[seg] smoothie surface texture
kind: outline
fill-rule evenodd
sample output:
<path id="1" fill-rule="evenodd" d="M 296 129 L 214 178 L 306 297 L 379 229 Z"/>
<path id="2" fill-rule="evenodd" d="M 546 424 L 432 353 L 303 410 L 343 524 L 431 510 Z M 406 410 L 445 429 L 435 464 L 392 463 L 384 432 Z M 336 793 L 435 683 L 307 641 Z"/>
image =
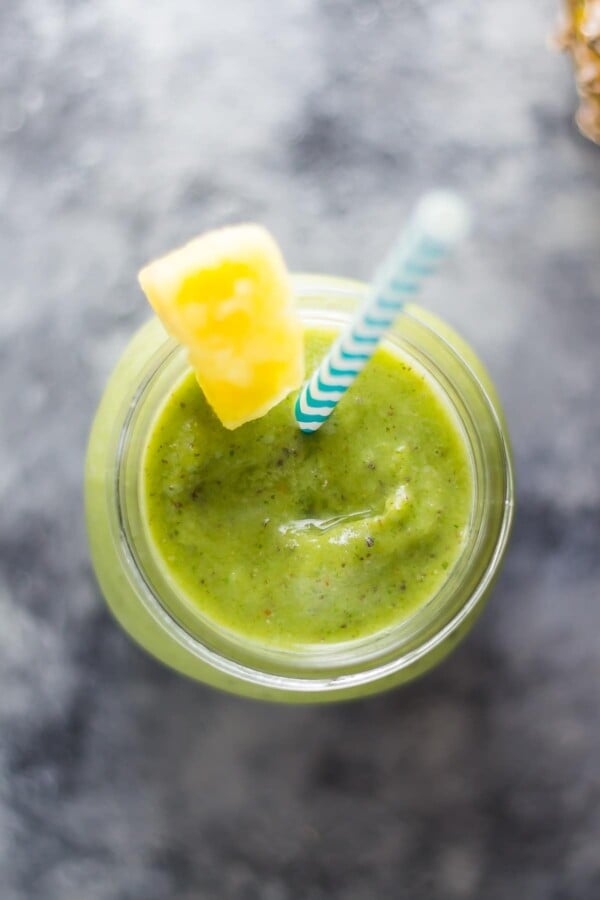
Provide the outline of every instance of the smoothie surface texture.
<path id="1" fill-rule="evenodd" d="M 179 381 L 158 414 L 144 455 L 142 489 L 149 538 L 163 569 L 199 615 L 230 632 L 282 649 L 356 640 L 390 628 L 414 614 L 435 594 L 448 576 L 463 547 L 472 509 L 472 468 L 464 436 L 452 412 L 430 380 L 413 362 L 388 348 L 381 346 L 318 432 L 306 436 L 299 431 L 293 414 L 294 394 L 261 417 L 231 432 L 223 427 L 207 403 L 191 370 Z M 307 373 L 317 365 L 337 333 L 332 329 L 308 328 L 305 335 Z"/>

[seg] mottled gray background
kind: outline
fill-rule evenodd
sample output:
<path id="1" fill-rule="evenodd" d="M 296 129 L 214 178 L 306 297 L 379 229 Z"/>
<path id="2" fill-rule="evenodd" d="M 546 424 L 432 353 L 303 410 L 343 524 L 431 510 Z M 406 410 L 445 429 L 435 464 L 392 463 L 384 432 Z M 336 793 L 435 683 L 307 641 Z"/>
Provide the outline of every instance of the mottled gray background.
<path id="1" fill-rule="evenodd" d="M 593 900 L 600 896 L 600 513 L 599 442 L 600 149 L 581 139 L 570 124 L 576 100 L 567 60 L 547 48 L 559 0 L 385 0 L 94 0 L 1 0 L 0 5 L 0 897 L 4 900 L 485 900 Z M 179 678 L 144 655 L 112 624 L 94 584 L 86 550 L 81 503 L 82 462 L 88 427 L 105 380 L 130 333 L 148 314 L 134 275 L 144 261 L 209 226 L 257 218 L 275 231 L 293 268 L 368 276 L 420 190 L 433 184 L 455 184 L 471 198 L 479 217 L 475 237 L 424 298 L 472 340 L 496 379 L 512 427 L 521 505 L 508 562 L 487 612 L 470 638 L 446 664 L 417 684 L 376 699 L 329 709 L 271 707 L 225 696 Z"/>

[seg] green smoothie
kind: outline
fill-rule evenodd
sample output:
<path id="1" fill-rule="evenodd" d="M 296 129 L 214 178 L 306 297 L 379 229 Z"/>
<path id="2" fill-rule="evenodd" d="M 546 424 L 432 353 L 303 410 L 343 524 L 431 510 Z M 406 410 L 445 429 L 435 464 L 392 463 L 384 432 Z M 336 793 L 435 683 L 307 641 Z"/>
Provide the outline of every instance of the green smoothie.
<path id="1" fill-rule="evenodd" d="M 284 649 L 357 640 L 389 628 L 413 615 L 437 593 L 460 555 L 471 518 L 473 499 L 473 468 L 460 427 L 429 378 L 411 362 L 389 349 L 380 348 L 322 428 L 313 435 L 301 434 L 294 419 L 292 395 L 263 417 L 230 432 L 219 423 L 203 396 L 191 371 L 178 383 L 158 413 L 143 459 L 142 504 L 150 543 L 161 566 L 191 609 L 226 631 L 266 645 Z M 334 330 L 308 329 L 306 333 L 306 371 L 312 371 L 335 336 Z"/>

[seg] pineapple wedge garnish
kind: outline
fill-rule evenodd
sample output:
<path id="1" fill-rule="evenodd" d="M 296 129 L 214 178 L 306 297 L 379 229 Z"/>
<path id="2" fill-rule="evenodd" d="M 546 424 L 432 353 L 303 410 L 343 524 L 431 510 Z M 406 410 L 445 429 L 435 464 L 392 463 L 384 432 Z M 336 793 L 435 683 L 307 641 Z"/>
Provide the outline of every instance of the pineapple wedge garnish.
<path id="1" fill-rule="evenodd" d="M 224 426 L 233 429 L 265 414 L 301 384 L 304 376 L 303 330 L 295 309 L 290 279 L 281 253 L 275 241 L 265 229 L 255 224 L 244 224 L 207 232 L 184 246 L 152 262 L 140 271 L 139 280 L 144 293 L 168 332 L 188 348 L 189 359 L 205 397 Z"/>

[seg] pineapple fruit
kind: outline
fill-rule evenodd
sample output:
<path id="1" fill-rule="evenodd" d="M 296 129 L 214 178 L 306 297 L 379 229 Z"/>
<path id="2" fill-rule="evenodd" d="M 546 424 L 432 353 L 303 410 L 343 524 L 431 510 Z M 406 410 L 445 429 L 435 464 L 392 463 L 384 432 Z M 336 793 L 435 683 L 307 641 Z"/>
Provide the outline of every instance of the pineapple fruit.
<path id="1" fill-rule="evenodd" d="M 571 52 L 576 73 L 577 86 L 581 101 L 576 117 L 577 126 L 585 136 L 600 144 L 600 0 L 566 0 L 566 22 L 559 39 L 560 45 Z"/>
<path id="2" fill-rule="evenodd" d="M 205 233 L 184 246 L 152 262 L 139 272 L 139 282 L 150 303 L 168 331 L 188 349 L 189 359 L 205 397 L 224 426 L 233 429 L 266 413 L 302 383 L 304 375 L 303 330 L 295 310 L 289 276 L 278 246 L 266 230 L 255 223 L 228 227 Z"/>

